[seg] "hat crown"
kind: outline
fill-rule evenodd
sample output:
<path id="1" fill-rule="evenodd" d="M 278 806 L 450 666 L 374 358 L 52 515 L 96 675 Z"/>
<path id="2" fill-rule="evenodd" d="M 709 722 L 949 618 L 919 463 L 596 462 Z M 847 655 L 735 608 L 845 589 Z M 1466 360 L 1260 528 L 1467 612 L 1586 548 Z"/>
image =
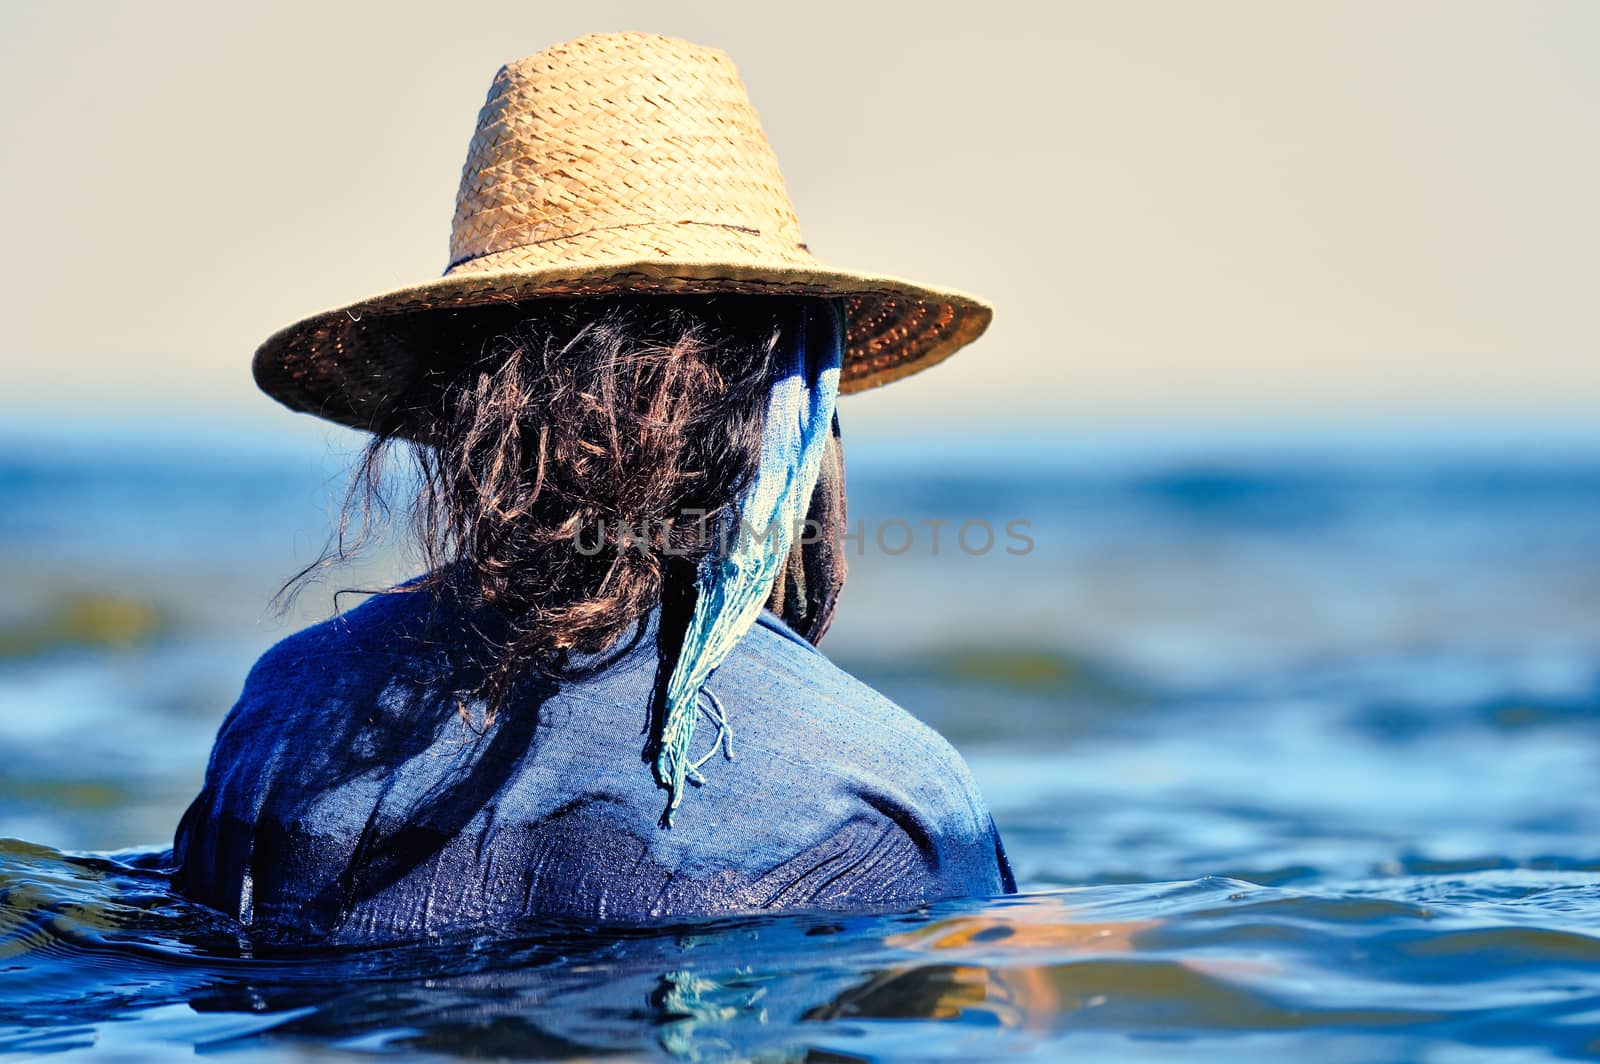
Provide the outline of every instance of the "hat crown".
<path id="1" fill-rule="evenodd" d="M 743 250 L 757 244 L 767 255 L 808 258 L 779 167 L 732 60 L 720 50 L 642 32 L 587 35 L 504 65 L 496 73 L 479 116 L 462 175 L 451 232 L 449 272 L 517 266 L 524 256 L 573 255 L 588 259 L 725 258 L 730 243 Z"/>
<path id="2" fill-rule="evenodd" d="M 505 65 L 497 72 L 481 111 L 462 173 L 445 276 L 397 288 L 311 315 L 280 329 L 259 346 L 253 363 L 261 389 L 291 407 L 361 429 L 403 424 L 410 386 L 438 359 L 438 338 L 465 328 L 482 308 L 536 300 L 622 294 L 777 295 L 841 299 L 847 319 L 847 345 L 839 386 L 843 394 L 887 383 L 935 364 L 983 333 L 993 312 L 986 303 L 966 294 L 877 273 L 829 267 L 814 258 L 804 244 L 775 159 L 732 60 L 719 50 L 649 33 L 615 33 L 584 36 Z"/>

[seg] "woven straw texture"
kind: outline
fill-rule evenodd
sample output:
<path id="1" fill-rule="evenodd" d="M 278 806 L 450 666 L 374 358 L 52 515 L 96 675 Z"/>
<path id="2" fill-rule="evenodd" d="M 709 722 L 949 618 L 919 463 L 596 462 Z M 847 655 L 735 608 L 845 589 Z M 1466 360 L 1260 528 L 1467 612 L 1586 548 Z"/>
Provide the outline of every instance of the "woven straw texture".
<path id="1" fill-rule="evenodd" d="M 443 276 L 320 312 L 273 333 L 256 352 L 253 369 L 259 386 L 286 406 L 366 429 L 425 365 L 440 325 L 477 307 L 539 298 L 624 292 L 794 294 L 845 297 L 849 332 L 840 391 L 854 392 L 900 379 L 945 358 L 983 333 L 993 311 L 976 297 L 877 274 L 828 268 L 814 258 L 804 243 L 774 155 L 731 59 L 717 50 L 654 34 L 616 33 L 585 36 L 509 64 L 497 71 L 470 143 L 451 228 L 449 264 Z"/>

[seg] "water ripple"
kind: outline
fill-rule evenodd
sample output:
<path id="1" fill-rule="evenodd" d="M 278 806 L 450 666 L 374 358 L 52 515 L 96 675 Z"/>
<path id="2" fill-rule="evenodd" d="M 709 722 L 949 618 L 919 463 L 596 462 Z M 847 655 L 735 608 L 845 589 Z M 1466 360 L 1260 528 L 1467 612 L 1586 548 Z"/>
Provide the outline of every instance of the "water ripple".
<path id="1" fill-rule="evenodd" d="M 1391 897 L 1373 897 L 1374 880 L 1345 892 L 1305 892 L 1224 878 L 1059 890 L 885 914 L 748 916 L 644 930 L 552 921 L 384 947 L 336 951 L 261 947 L 231 920 L 168 893 L 158 860 L 60 854 L 39 846 L 5 840 L 0 857 L 0 1052 L 40 1052 L 116 1043 L 129 1055 L 159 1059 L 179 1044 L 247 1053 L 316 1045 L 337 1052 L 546 1057 L 623 1053 L 682 1059 L 871 1057 L 886 1045 L 886 1028 L 956 1032 L 952 1047 L 983 1031 L 985 1051 L 1052 1055 L 1083 1039 L 1171 1037 L 1249 1058 L 1266 1034 L 1316 1031 L 1366 1047 L 1374 1037 L 1419 1046 L 1437 1039 L 1486 1047 L 1515 1044 L 1578 1057 L 1590 1051 L 1590 1019 L 1600 1007 L 1600 937 L 1535 920 L 1562 892 L 1600 890 L 1600 877 L 1582 873 L 1496 872 L 1390 881 Z M 1487 895 L 1523 914 L 1521 922 L 1499 922 L 1480 904 Z"/>

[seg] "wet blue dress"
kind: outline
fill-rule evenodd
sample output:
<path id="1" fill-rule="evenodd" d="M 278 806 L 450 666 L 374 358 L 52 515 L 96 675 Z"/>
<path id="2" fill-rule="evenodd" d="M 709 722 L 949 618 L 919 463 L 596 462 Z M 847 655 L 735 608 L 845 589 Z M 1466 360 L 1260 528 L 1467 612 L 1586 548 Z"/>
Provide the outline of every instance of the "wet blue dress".
<path id="1" fill-rule="evenodd" d="M 571 678 L 527 680 L 491 720 L 468 695 L 483 677 L 492 622 L 441 606 L 426 591 L 396 590 L 284 640 L 260 658 L 218 734 L 201 792 L 180 822 L 175 841 L 175 886 L 186 895 L 239 917 L 260 936 L 291 941 L 374 942 L 551 915 L 636 923 L 755 910 L 899 908 L 937 899 L 1002 894 L 1016 889 L 996 829 L 963 761 L 938 734 L 837 667 L 773 615 L 765 613 L 709 682 L 732 723 L 734 760 L 714 756 L 704 767 L 705 785 L 690 788 L 670 829 L 660 825 L 666 797 L 643 757 L 657 663 L 654 612 L 640 637 Z M 711 750 L 718 730 L 703 717 L 694 742 L 696 758 Z"/>

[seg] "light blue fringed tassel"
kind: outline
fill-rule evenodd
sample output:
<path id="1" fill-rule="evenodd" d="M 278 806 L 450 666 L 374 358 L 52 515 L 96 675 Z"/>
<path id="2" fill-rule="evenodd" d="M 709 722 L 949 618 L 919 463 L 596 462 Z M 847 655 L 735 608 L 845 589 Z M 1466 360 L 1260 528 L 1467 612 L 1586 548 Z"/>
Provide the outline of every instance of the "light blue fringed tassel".
<path id="1" fill-rule="evenodd" d="M 710 697 L 720 746 L 731 759 L 731 736 L 722 706 L 703 685 L 754 623 L 768 597 L 806 513 L 832 424 L 845 338 L 845 322 L 842 300 L 799 300 L 794 324 L 780 337 L 758 472 L 718 530 L 716 548 L 700 565 L 696 575 L 696 600 L 679 655 L 667 684 L 662 727 L 654 769 L 658 782 L 669 790 L 669 804 L 662 820 L 669 826 L 683 795 L 685 779 L 699 782 L 698 765 L 689 762 L 700 694 Z"/>

